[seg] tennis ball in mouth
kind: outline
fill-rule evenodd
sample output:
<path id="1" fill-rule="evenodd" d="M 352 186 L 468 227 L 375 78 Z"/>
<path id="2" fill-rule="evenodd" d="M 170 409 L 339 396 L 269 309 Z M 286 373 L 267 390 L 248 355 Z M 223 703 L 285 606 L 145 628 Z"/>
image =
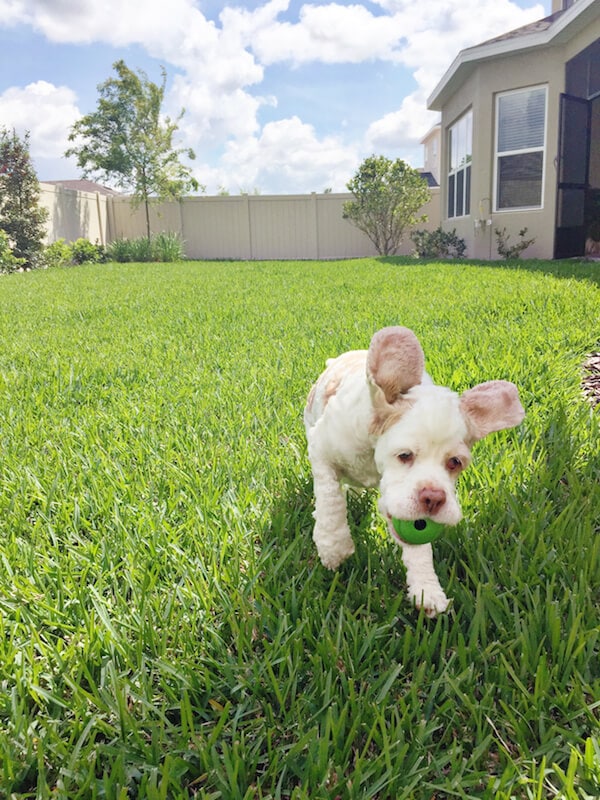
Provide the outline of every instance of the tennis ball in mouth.
<path id="1" fill-rule="evenodd" d="M 392 523 L 395 531 L 401 540 L 410 544 L 423 544 L 432 542 L 440 536 L 445 526 L 430 519 L 407 520 L 403 520 L 396 518 L 392 518 Z"/>

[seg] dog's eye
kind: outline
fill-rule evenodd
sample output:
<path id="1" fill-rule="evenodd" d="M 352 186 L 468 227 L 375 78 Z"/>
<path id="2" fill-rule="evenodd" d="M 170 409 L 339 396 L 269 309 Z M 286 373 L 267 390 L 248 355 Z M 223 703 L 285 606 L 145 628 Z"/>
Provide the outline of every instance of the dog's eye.
<path id="1" fill-rule="evenodd" d="M 448 460 L 446 465 L 447 469 L 451 472 L 457 471 L 461 469 L 463 465 L 462 460 L 458 457 L 452 457 L 448 459 Z"/>
<path id="2" fill-rule="evenodd" d="M 400 462 L 404 464 L 411 464 L 414 459 L 414 454 L 409 451 L 398 453 L 397 457 Z"/>

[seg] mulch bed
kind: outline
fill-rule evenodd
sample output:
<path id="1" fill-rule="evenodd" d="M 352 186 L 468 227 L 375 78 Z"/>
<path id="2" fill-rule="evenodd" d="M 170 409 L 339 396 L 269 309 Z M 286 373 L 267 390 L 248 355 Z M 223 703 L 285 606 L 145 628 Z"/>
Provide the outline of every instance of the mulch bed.
<path id="1" fill-rule="evenodd" d="M 584 393 L 594 406 L 600 405 L 600 352 L 595 352 L 588 357 L 583 366 L 584 373 L 582 383 Z"/>

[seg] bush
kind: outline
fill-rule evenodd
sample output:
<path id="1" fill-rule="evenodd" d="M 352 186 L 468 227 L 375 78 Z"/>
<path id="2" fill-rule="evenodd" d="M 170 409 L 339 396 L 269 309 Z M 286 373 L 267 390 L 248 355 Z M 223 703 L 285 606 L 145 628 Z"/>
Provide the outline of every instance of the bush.
<path id="1" fill-rule="evenodd" d="M 131 261 L 136 262 L 150 262 L 155 260 L 154 256 L 152 239 L 148 239 L 147 237 L 142 237 L 130 241 L 130 245 Z"/>
<path id="2" fill-rule="evenodd" d="M 163 232 L 156 235 L 153 239 L 153 245 L 155 260 L 167 263 L 180 261 L 184 259 L 184 243 L 179 234 Z"/>
<path id="3" fill-rule="evenodd" d="M 109 260 L 120 263 L 133 262 L 175 262 L 184 259 L 183 242 L 179 234 L 162 232 L 154 236 L 149 240 L 146 236 L 131 240 L 124 238 L 114 240 L 105 248 L 98 244 L 94 244 L 87 239 L 81 238 L 70 245 L 61 238 L 44 249 L 44 262 L 46 266 L 62 266 L 70 264 L 99 263 Z"/>
<path id="4" fill-rule="evenodd" d="M 94 244 L 85 238 L 80 238 L 71 244 L 71 261 L 73 264 L 94 263 L 100 263 L 106 260 L 105 250 L 103 246 L 98 244 Z"/>
<path id="5" fill-rule="evenodd" d="M 46 266 L 51 267 L 65 266 L 70 264 L 72 260 L 72 249 L 62 238 L 55 241 L 46 247 L 43 254 L 43 258 Z"/>
<path id="6" fill-rule="evenodd" d="M 441 226 L 433 231 L 421 230 L 414 231 L 411 238 L 415 246 L 415 253 L 418 257 L 425 258 L 460 258 L 464 257 L 466 250 L 466 245 L 465 240 L 458 236 L 455 228 L 451 231 L 444 231 Z"/>
<path id="7" fill-rule="evenodd" d="M 426 221 L 427 217 L 419 213 L 425 204 L 430 200 L 431 194 L 427 184 L 419 172 L 400 159 L 392 161 L 384 156 L 373 155 L 363 161 L 355 175 L 346 185 L 355 198 L 344 203 L 342 216 L 367 235 L 380 255 L 387 256 L 397 252 L 405 231 L 418 223 Z"/>
<path id="8" fill-rule="evenodd" d="M 109 259 L 120 263 L 131 262 L 159 262 L 170 263 L 183 260 L 184 256 L 183 249 L 183 242 L 179 234 L 163 232 L 154 236 L 149 240 L 146 236 L 133 240 L 123 239 L 116 239 L 107 246 L 107 255 Z"/>
<path id="9" fill-rule="evenodd" d="M 14 272 L 23 267 L 26 263 L 26 259 L 17 257 L 13 254 L 9 237 L 4 230 L 0 229 L 0 274 L 4 274 Z"/>
<path id="10" fill-rule="evenodd" d="M 131 243 L 128 239 L 122 238 L 113 241 L 107 245 L 107 256 L 109 260 L 121 263 L 131 262 L 133 260 Z"/>
<path id="11" fill-rule="evenodd" d="M 523 251 L 528 247 L 535 242 L 535 237 L 528 239 L 524 239 L 529 228 L 525 227 L 519 231 L 520 241 L 512 245 L 507 244 L 511 234 L 506 233 L 506 228 L 501 229 L 497 228 L 494 230 L 497 240 L 497 250 L 498 254 L 506 259 L 518 259 Z"/>

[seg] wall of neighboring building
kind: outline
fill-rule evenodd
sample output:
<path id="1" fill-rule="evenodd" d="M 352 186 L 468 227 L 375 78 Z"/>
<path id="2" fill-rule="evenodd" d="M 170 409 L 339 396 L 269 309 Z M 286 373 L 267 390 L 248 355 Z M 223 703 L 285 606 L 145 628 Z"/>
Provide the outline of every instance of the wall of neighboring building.
<path id="1" fill-rule="evenodd" d="M 424 153 L 424 171 L 432 174 L 438 184 L 440 181 L 440 167 L 441 127 L 439 123 L 432 127 L 421 141 Z"/>
<path id="2" fill-rule="evenodd" d="M 186 257 L 192 259 L 320 259 L 351 258 L 377 255 L 368 237 L 342 217 L 343 203 L 352 197 L 349 193 L 305 195 L 188 197 L 178 202 L 162 203 L 150 207 L 150 226 L 153 233 L 164 231 L 180 234 L 184 242 Z M 132 209 L 129 198 L 80 192 L 41 183 L 41 204 L 49 209 L 48 242 L 61 238 L 70 242 L 82 237 L 104 244 L 119 238 L 135 239 L 146 235 L 145 208 Z M 416 227 L 434 230 L 440 223 L 439 189 L 431 188 L 431 201 L 423 209 L 429 220 Z M 399 254 L 410 254 L 414 248 L 408 231 Z"/>

